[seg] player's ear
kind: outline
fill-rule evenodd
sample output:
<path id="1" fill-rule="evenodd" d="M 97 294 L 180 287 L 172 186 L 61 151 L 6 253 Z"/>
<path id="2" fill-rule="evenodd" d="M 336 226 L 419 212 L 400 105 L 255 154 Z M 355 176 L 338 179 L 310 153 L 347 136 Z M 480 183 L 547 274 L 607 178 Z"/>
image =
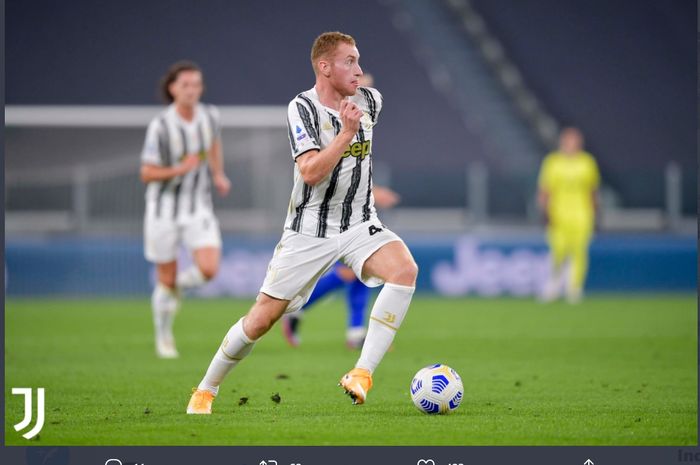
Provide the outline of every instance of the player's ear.
<path id="1" fill-rule="evenodd" d="M 322 59 L 318 61 L 318 68 L 320 73 L 327 78 L 330 77 L 330 67 L 331 69 L 330 62 Z"/>

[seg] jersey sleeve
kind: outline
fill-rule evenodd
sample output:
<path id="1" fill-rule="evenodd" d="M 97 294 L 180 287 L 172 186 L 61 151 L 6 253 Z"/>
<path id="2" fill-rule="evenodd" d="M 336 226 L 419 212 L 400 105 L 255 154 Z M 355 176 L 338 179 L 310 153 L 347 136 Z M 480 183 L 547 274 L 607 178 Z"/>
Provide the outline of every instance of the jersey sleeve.
<path id="1" fill-rule="evenodd" d="M 600 175 L 597 163 L 595 159 L 592 155 L 589 155 L 590 165 L 589 163 L 590 169 L 590 187 L 592 191 L 598 190 L 600 183 Z"/>
<path id="2" fill-rule="evenodd" d="M 553 178 L 552 165 L 552 159 L 551 155 L 547 155 L 544 159 L 541 165 L 538 180 L 538 188 L 543 191 L 550 192 L 552 191 L 554 182 Z"/>
<path id="3" fill-rule="evenodd" d="M 369 115 L 375 126 L 377 123 L 381 112 L 383 107 L 383 96 L 377 89 L 370 87 L 361 88 L 367 102 L 367 104 Z"/>
<path id="4" fill-rule="evenodd" d="M 208 118 L 212 133 L 212 140 L 216 140 L 221 138 L 221 132 L 222 132 L 220 111 L 216 106 L 212 105 L 207 105 L 206 110 L 207 118 Z"/>
<path id="5" fill-rule="evenodd" d="M 288 128 L 288 133 L 293 159 L 311 150 L 320 150 L 320 142 L 313 111 L 307 104 L 299 99 L 293 99 L 288 106 L 287 124 Z"/>
<path id="6" fill-rule="evenodd" d="M 149 164 L 163 166 L 163 162 L 165 154 L 162 153 L 164 149 L 161 143 L 161 123 L 156 119 L 149 124 L 146 133 L 146 137 L 141 155 L 141 164 Z"/>

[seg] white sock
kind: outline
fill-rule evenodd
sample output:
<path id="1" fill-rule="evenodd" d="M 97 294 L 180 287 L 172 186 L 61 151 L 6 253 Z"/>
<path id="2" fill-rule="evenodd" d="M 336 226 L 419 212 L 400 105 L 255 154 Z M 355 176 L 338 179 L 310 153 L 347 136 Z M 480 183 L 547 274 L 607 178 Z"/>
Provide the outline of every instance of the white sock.
<path id="1" fill-rule="evenodd" d="M 207 390 L 217 395 L 219 386 L 230 371 L 234 367 L 251 352 L 256 341 L 252 341 L 245 333 L 243 329 L 243 317 L 238 322 L 231 327 L 213 358 L 205 375 L 197 388 L 201 390 Z"/>
<path id="2" fill-rule="evenodd" d="M 173 338 L 172 330 L 173 326 L 174 318 L 179 306 L 179 300 L 174 290 L 171 289 L 159 282 L 155 286 L 151 299 L 156 339 L 160 340 Z"/>
<path id="3" fill-rule="evenodd" d="M 363 368 L 373 372 L 376 368 L 391 345 L 395 335 L 403 320 L 410 304 L 415 287 L 404 286 L 390 283 L 386 283 L 380 292 L 371 311 L 367 334 L 360 357 L 356 365 L 357 368 Z"/>
<path id="4" fill-rule="evenodd" d="M 183 271 L 178 273 L 177 280 L 177 287 L 180 289 L 187 289 L 199 286 L 205 284 L 207 280 L 200 270 L 196 265 L 194 265 Z"/>

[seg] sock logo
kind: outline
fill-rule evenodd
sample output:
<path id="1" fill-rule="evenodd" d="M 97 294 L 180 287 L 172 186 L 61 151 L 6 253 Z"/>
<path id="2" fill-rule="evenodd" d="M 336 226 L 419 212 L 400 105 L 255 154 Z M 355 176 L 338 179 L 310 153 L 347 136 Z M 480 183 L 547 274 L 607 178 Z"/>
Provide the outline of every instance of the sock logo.
<path id="1" fill-rule="evenodd" d="M 381 232 L 384 230 L 381 228 L 379 228 L 373 225 L 370 225 L 369 230 L 370 237 L 377 233 Z"/>
<path id="2" fill-rule="evenodd" d="M 15 430 L 18 431 L 22 430 L 29 426 L 32 420 L 32 409 L 33 399 L 32 388 L 12 388 L 12 395 L 24 395 L 25 404 L 24 415 L 24 419 L 19 423 L 14 425 Z M 34 427 L 29 431 L 22 435 L 25 439 L 30 439 L 37 435 L 42 429 L 44 424 L 45 414 L 44 408 L 45 392 L 44 388 L 37 388 L 37 421 Z"/>
<path id="3" fill-rule="evenodd" d="M 383 320 L 389 323 L 394 323 L 396 319 L 396 315 L 390 312 L 385 311 L 385 318 L 384 316 Z"/>

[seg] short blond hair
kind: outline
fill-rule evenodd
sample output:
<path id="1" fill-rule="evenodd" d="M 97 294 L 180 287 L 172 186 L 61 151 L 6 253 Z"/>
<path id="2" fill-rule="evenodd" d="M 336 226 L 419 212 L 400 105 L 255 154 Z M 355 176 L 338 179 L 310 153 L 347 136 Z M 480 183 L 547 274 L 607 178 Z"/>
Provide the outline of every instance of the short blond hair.
<path id="1" fill-rule="evenodd" d="M 317 62 L 320 58 L 329 56 L 334 52 L 340 43 L 346 43 L 352 46 L 356 46 L 356 42 L 352 36 L 336 31 L 332 32 L 324 32 L 315 39 L 311 51 L 311 61 L 314 72 L 317 72 Z"/>

